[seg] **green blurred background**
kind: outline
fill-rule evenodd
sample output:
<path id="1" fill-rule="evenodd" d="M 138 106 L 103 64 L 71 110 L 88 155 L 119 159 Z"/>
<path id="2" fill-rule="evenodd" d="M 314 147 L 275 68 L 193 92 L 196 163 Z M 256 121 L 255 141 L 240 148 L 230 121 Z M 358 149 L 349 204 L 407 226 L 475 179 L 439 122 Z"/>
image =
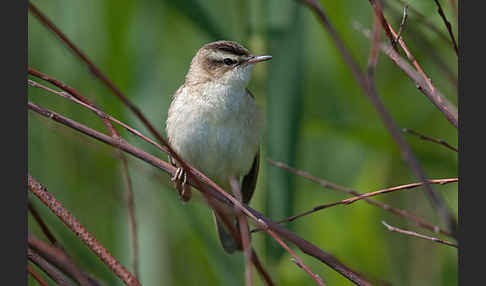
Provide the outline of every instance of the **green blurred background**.
<path id="1" fill-rule="evenodd" d="M 276 220 L 310 209 L 315 205 L 329 203 L 346 198 L 344 194 L 323 188 L 305 179 L 292 175 L 269 164 L 267 158 L 283 162 L 335 183 L 366 192 L 416 181 L 379 117 L 358 86 L 327 33 L 309 9 L 291 0 L 250 1 L 202 0 L 124 0 L 44 1 L 34 0 L 34 4 L 52 20 L 144 113 L 163 135 L 171 95 L 181 85 L 193 56 L 204 43 L 222 39 L 238 41 L 256 54 L 270 54 L 274 59 L 255 68 L 249 87 L 265 112 L 266 124 L 259 181 L 251 206 Z M 198 196 L 183 206 L 169 182 L 168 175 L 133 157 L 129 157 L 130 175 L 133 181 L 140 252 L 140 281 L 145 285 L 244 285 L 244 265 L 242 254 L 226 255 L 219 244 L 209 209 Z M 126 185 L 116 153 L 110 147 L 29 111 L 28 118 L 28 172 L 47 187 L 121 263 L 131 270 L 131 253 L 126 202 Z M 324 250 L 333 254 L 345 264 L 370 278 L 389 282 L 393 285 L 457 285 L 457 251 L 453 248 L 387 231 L 381 222 L 431 235 L 435 235 L 401 218 L 361 201 L 351 205 L 331 208 L 287 224 L 289 228 Z M 66 83 L 94 101 L 110 114 L 149 135 L 141 123 L 89 71 L 89 70 L 29 13 L 28 24 L 28 62 L 30 66 Z M 447 141 L 457 147 L 457 131 L 394 64 L 381 53 L 376 72 L 376 82 L 380 96 L 400 128 L 409 128 Z M 451 47 L 436 34 L 425 28 L 419 17 L 409 10 L 409 17 L 402 35 L 410 49 L 434 83 L 450 101 L 457 103 L 457 87 L 448 80 L 440 65 L 446 65 L 457 79 L 457 57 Z M 353 25 L 356 21 L 371 30 L 372 10 L 368 0 L 322 0 L 322 4 L 332 22 L 362 68 L 366 68 L 370 43 Z M 29 193 L 29 197 L 67 250 L 79 266 L 108 285 L 122 285 L 121 281 L 45 207 Z M 313 281 L 290 260 L 291 256 L 261 232 L 253 235 L 253 245 L 277 285 L 314 285 Z M 444 147 L 404 134 L 430 178 L 457 177 L 457 154 Z M 105 133 L 104 127 L 95 115 L 70 102 L 29 87 L 28 99 Z M 435 224 L 442 225 L 422 189 L 379 196 L 378 200 L 409 211 Z M 329 285 L 353 285 L 349 281 L 316 260 L 297 251 L 305 263 Z M 433 1 L 408 1 L 443 32 L 447 33 Z M 434 186 L 457 216 L 457 184 Z M 401 19 L 401 4 L 394 0 L 386 0 L 385 16 L 397 31 Z M 167 156 L 124 130 L 119 129 L 122 136 L 129 142 L 165 160 Z M 29 214 L 29 232 L 46 239 Z M 457 29 L 449 1 L 441 1 L 448 18 Z M 257 276 L 255 285 L 264 285 Z M 30 277 L 29 285 L 36 285 Z"/>

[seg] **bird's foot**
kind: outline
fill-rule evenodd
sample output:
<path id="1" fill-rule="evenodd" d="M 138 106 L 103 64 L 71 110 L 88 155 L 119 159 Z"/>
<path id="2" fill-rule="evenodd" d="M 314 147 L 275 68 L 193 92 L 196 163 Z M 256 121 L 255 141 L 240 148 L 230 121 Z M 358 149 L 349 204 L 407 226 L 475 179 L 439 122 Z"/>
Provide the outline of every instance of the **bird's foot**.
<path id="1" fill-rule="evenodd" d="M 184 175 L 185 175 L 184 169 L 182 167 L 178 167 L 180 168 L 177 168 L 175 173 L 174 174 L 171 178 L 170 180 L 173 182 L 175 182 L 180 181 L 184 173 Z M 186 180 L 187 176 L 184 176 L 184 177 Z"/>
<path id="2" fill-rule="evenodd" d="M 189 184 L 187 184 L 187 172 L 181 167 L 179 167 L 174 174 L 170 180 L 175 184 L 176 188 L 178 191 L 181 201 L 184 203 L 188 202 L 191 198 L 192 196 L 192 192 L 191 188 Z"/>

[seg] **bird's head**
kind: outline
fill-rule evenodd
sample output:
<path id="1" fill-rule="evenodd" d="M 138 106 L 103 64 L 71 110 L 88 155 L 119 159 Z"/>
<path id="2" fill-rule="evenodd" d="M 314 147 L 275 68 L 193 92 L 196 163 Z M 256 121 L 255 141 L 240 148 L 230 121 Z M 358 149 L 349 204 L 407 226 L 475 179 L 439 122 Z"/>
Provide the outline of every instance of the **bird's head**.
<path id="1" fill-rule="evenodd" d="M 186 83 L 203 83 L 208 81 L 223 84 L 242 87 L 246 87 L 250 78 L 252 67 L 256 63 L 268 60 L 272 58 L 271 56 L 254 56 L 245 48 L 236 42 L 228 41 L 219 41 L 205 44 L 193 58 L 190 69 L 186 76 Z"/>

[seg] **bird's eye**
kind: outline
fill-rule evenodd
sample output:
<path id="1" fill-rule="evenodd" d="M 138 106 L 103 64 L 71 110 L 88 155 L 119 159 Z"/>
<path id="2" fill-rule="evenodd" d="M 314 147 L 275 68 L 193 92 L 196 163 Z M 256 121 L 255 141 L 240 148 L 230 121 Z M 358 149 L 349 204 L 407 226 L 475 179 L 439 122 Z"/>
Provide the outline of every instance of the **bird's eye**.
<path id="1" fill-rule="evenodd" d="M 233 64 L 234 64 L 235 61 L 229 58 L 226 58 L 223 60 L 224 64 L 225 64 L 229 66 Z"/>

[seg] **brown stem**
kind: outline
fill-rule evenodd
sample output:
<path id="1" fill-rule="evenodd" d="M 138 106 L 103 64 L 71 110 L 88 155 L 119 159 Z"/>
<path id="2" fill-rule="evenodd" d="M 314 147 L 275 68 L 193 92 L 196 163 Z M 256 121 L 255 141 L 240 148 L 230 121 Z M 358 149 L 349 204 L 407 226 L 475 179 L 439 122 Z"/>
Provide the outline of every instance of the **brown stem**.
<path id="1" fill-rule="evenodd" d="M 64 251 L 58 248 L 52 246 L 42 241 L 33 235 L 29 234 L 28 237 L 28 243 L 29 247 L 33 249 L 40 255 L 50 263 L 75 280 L 82 286 L 91 286 L 92 284 L 85 275 L 67 255 Z"/>
<path id="2" fill-rule="evenodd" d="M 408 10 L 412 12 L 418 19 L 418 20 L 422 22 L 422 24 L 430 30 L 438 35 L 440 39 L 447 43 L 450 43 L 450 40 L 446 33 L 445 33 L 440 29 L 433 23 L 429 21 L 429 19 L 418 10 L 408 3 L 402 0 L 395 0 L 397 1 L 403 6 L 408 5 Z M 387 5 L 386 9 L 387 8 L 391 8 L 391 5 Z"/>
<path id="3" fill-rule="evenodd" d="M 60 243 L 50 231 L 40 215 L 35 208 L 31 201 L 29 199 L 28 204 L 29 210 L 35 219 L 50 242 L 54 245 L 56 249 L 63 252 L 64 258 L 70 261 L 72 265 L 75 265 Z M 69 273 L 64 272 L 69 275 L 75 279 L 83 285 L 103 285 L 98 281 L 92 277 L 88 274 L 81 270 L 80 271 L 83 277 L 80 276 L 77 270 L 69 271 L 75 274 L 72 275 Z M 90 284 L 86 284 L 86 281 L 90 281 Z M 49 259 L 47 258 L 43 255 L 45 259 Z M 37 251 L 41 251 L 38 248 Z M 51 263 L 55 263 L 52 260 Z M 59 265 L 55 265 L 59 267 Z M 42 251 L 41 254 L 42 256 Z"/>
<path id="4" fill-rule="evenodd" d="M 137 225 L 135 217 L 135 210 L 134 195 L 132 183 L 129 173 L 127 161 L 125 156 L 120 152 L 121 159 L 122 163 L 122 171 L 127 182 L 127 189 L 126 196 L 127 202 L 130 231 L 132 246 L 132 265 L 135 278 L 139 279 L 139 269 L 138 264 L 139 266 L 138 259 L 139 253 L 138 248 L 137 229 Z"/>
<path id="5" fill-rule="evenodd" d="M 393 49 L 390 45 L 386 43 L 381 43 L 381 50 L 408 76 L 425 96 L 442 112 L 452 125 L 453 124 L 457 129 L 458 119 L 458 115 L 457 108 L 448 100 L 436 89 L 431 89 L 425 81 L 422 74 L 413 69 L 403 57 Z M 369 36 L 369 32 L 357 26 L 355 28 L 362 30 L 365 36 Z M 398 42 L 402 42 L 401 40 Z"/>
<path id="6" fill-rule="evenodd" d="M 438 184 L 442 185 L 455 182 L 458 182 L 458 178 L 449 178 L 445 179 L 429 179 L 425 184 L 424 182 L 412 183 L 404 185 L 389 188 L 376 191 L 375 192 L 365 193 L 355 197 L 346 199 L 341 202 L 344 204 L 350 204 L 362 199 L 374 196 L 392 192 L 400 190 L 403 190 L 410 189 L 426 185 L 427 184 Z"/>
<path id="7" fill-rule="evenodd" d="M 459 54 L 458 47 L 453 33 L 451 24 L 447 19 L 441 6 L 438 0 L 434 0 L 438 8 L 438 12 L 442 19 L 447 29 L 453 45 L 455 51 L 458 56 Z"/>
<path id="8" fill-rule="evenodd" d="M 427 240 L 433 241 L 438 243 L 458 248 L 458 245 L 438 238 L 428 236 L 411 231 L 409 231 L 394 227 L 389 225 L 384 221 L 382 221 L 382 223 L 389 231 L 396 232 L 415 237 L 421 238 Z"/>
<path id="9" fill-rule="evenodd" d="M 386 20 L 383 13 L 380 1 L 370 0 L 369 1 L 374 11 L 374 13 L 378 18 L 382 27 L 385 32 L 385 34 L 389 40 L 391 45 L 394 46 L 395 39 L 393 38 L 391 33 L 390 28 L 387 24 L 386 26 Z"/>
<path id="10" fill-rule="evenodd" d="M 277 167 L 281 168 L 299 176 L 303 177 L 317 183 L 323 187 L 334 190 L 339 191 L 356 196 L 360 196 L 362 194 L 353 189 L 349 189 L 327 181 L 323 179 L 314 176 L 304 171 L 293 168 L 282 162 L 277 162 L 270 159 L 267 159 L 269 163 Z M 451 234 L 437 226 L 432 224 L 425 221 L 419 217 L 408 212 L 404 210 L 392 207 L 388 205 L 378 201 L 370 198 L 365 198 L 364 200 L 369 203 L 397 215 L 413 221 L 418 225 L 436 233 L 441 233 L 448 236 L 451 236 Z"/>
<path id="11" fill-rule="evenodd" d="M 230 220 L 228 216 L 220 209 L 220 205 L 216 203 L 212 197 L 207 193 L 202 192 L 210 206 L 218 215 L 222 220 L 226 227 L 229 231 L 235 241 L 239 244 L 237 249 L 243 249 L 241 237 L 234 225 Z M 254 265 L 258 273 L 261 277 L 267 286 L 271 286 L 275 285 L 267 271 L 265 270 L 253 248 L 250 248 L 251 252 L 251 261 Z"/>
<path id="12" fill-rule="evenodd" d="M 410 35 L 414 35 L 418 37 L 416 44 L 420 46 L 420 49 L 424 51 L 429 59 L 442 71 L 447 78 L 450 83 L 457 89 L 458 84 L 457 81 L 457 76 L 445 62 L 437 52 L 435 48 L 430 43 L 427 37 L 424 36 L 423 30 L 424 29 L 420 26 L 409 25 Z M 427 21 L 427 19 L 417 11 L 415 10 L 420 16 L 419 20 L 422 20 L 425 26 L 432 25 L 431 29 L 437 33 L 446 43 L 449 43 L 449 37 L 443 33 L 436 27 Z M 399 13 L 395 8 L 390 5 L 389 4 L 386 8 L 395 14 Z M 407 11 L 414 11 L 413 7 L 408 5 L 401 1 L 403 4 L 408 6 Z"/>
<path id="13" fill-rule="evenodd" d="M 441 139 L 437 139 L 426 136 L 415 131 L 407 128 L 404 128 L 403 131 L 404 132 L 417 136 L 421 139 L 427 141 L 433 142 L 439 144 L 448 148 L 456 152 L 458 152 L 458 149 L 452 146 L 445 141 Z"/>
<path id="14" fill-rule="evenodd" d="M 47 282 L 41 277 L 39 273 L 37 273 L 33 267 L 32 268 L 30 264 L 28 264 L 27 267 L 29 274 L 34 277 L 35 280 L 39 282 L 42 286 L 49 286 Z"/>
<path id="15" fill-rule="evenodd" d="M 52 194 L 51 194 L 29 174 L 28 177 L 28 186 L 30 191 L 34 194 L 52 211 L 61 219 L 63 223 L 81 239 L 100 259 L 102 261 L 127 285 L 133 285 L 140 286 L 140 284 L 134 276 L 127 270 L 98 242 L 93 235 L 92 235 L 79 223 L 74 216 L 67 211 L 55 198 Z M 106 136 L 114 140 L 112 137 Z"/>
<path id="16" fill-rule="evenodd" d="M 398 34 L 396 38 L 393 42 L 393 46 L 396 46 L 396 44 L 401 37 L 402 31 L 403 33 L 403 28 L 406 22 L 407 18 L 407 13 L 408 5 L 405 5 L 403 9 L 403 14 L 402 21 L 401 21 Z"/>
<path id="17" fill-rule="evenodd" d="M 419 85 L 420 89 L 427 97 L 443 114 L 454 127 L 458 128 L 458 119 L 457 108 L 444 97 L 435 87 L 432 83 L 430 79 L 425 73 L 415 58 L 408 49 L 403 39 L 398 39 L 398 41 L 405 52 L 407 56 L 423 79 L 427 85 L 421 84 Z M 392 28 L 390 25 L 390 29 L 394 35 L 396 35 Z M 389 52 L 399 54 L 394 50 Z M 423 91 L 427 89 L 427 92 Z"/>
<path id="18" fill-rule="evenodd" d="M 27 256 L 29 260 L 35 264 L 41 269 L 53 280 L 59 285 L 64 286 L 72 286 L 72 285 L 63 275 L 63 274 L 48 262 L 45 260 L 32 249 L 29 246 L 27 249 Z"/>
<path id="19" fill-rule="evenodd" d="M 268 228 L 274 231 L 283 238 L 291 242 L 307 254 L 316 258 L 330 267 L 351 281 L 358 285 L 371 285 L 371 283 L 343 264 L 334 257 L 282 226 L 272 221 L 247 205 L 243 205 L 203 175 L 198 175 L 194 169 L 188 169 L 192 172 L 195 172 L 197 176 L 188 176 L 188 183 L 202 192 L 198 187 L 198 185 L 208 186 L 204 191 L 213 198 L 225 203 L 231 207 L 236 206 L 261 227 Z M 176 168 L 170 164 L 129 144 L 122 140 L 115 140 L 111 137 L 96 131 L 70 119 L 29 102 L 28 107 L 32 110 L 42 115 L 76 130 L 122 150 L 154 166 L 167 172 L 172 175 L 176 172 Z M 199 184 L 199 177 L 206 184 Z"/>
<path id="20" fill-rule="evenodd" d="M 391 34 L 386 33 L 391 39 L 398 42 L 418 72 L 421 76 L 426 85 L 420 85 L 420 90 L 426 95 L 428 99 L 432 101 L 436 107 L 440 110 L 449 121 L 452 125 L 458 128 L 458 119 L 457 110 L 436 88 L 432 83 L 429 77 L 425 73 L 420 65 L 416 59 L 409 50 L 404 41 L 403 38 L 398 39 L 397 35 L 390 24 L 387 21 L 385 17 L 380 18 L 384 26 L 385 25 L 389 28 L 385 30 L 391 32 Z M 373 6 L 374 10 L 378 9 L 381 10 L 381 8 L 377 6 Z M 394 53 L 399 54 L 393 46 L 392 46 Z M 428 90 L 427 94 L 423 90 L 427 88 Z M 371 3 L 375 1 L 370 0 Z"/>
<path id="21" fill-rule="evenodd" d="M 29 198 L 28 203 L 28 208 L 30 212 L 40 227 L 42 231 L 53 245 L 59 246 L 56 239 L 46 224 L 43 220 L 38 212 L 35 208 Z"/>
<path id="22" fill-rule="evenodd" d="M 251 255 L 252 262 L 260 275 L 266 284 L 268 286 L 273 286 L 275 285 L 271 278 L 264 268 L 263 267 L 256 253 L 252 247 L 251 251 L 252 257 Z"/>
<path id="23" fill-rule="evenodd" d="M 325 285 L 321 278 L 310 270 L 307 265 L 305 265 L 301 259 L 288 247 L 286 243 L 281 240 L 273 231 L 268 229 L 269 230 L 265 230 L 268 234 L 274 238 L 285 250 L 291 254 L 293 258 L 293 262 L 296 263 L 297 266 L 302 269 L 310 275 L 311 277 L 318 285 L 325 286 Z"/>
<path id="24" fill-rule="evenodd" d="M 361 195 L 329 204 L 321 205 L 315 207 L 310 210 L 304 212 L 281 220 L 276 223 L 290 222 L 302 217 L 324 209 L 325 209 L 339 205 L 347 205 L 363 199 L 365 199 L 374 196 L 392 192 L 402 190 L 410 189 L 422 186 L 426 184 L 446 184 L 459 181 L 457 178 L 452 178 L 450 179 L 446 179 L 428 180 L 426 183 L 422 182 L 403 185 L 389 188 L 373 192 L 361 194 Z"/>

